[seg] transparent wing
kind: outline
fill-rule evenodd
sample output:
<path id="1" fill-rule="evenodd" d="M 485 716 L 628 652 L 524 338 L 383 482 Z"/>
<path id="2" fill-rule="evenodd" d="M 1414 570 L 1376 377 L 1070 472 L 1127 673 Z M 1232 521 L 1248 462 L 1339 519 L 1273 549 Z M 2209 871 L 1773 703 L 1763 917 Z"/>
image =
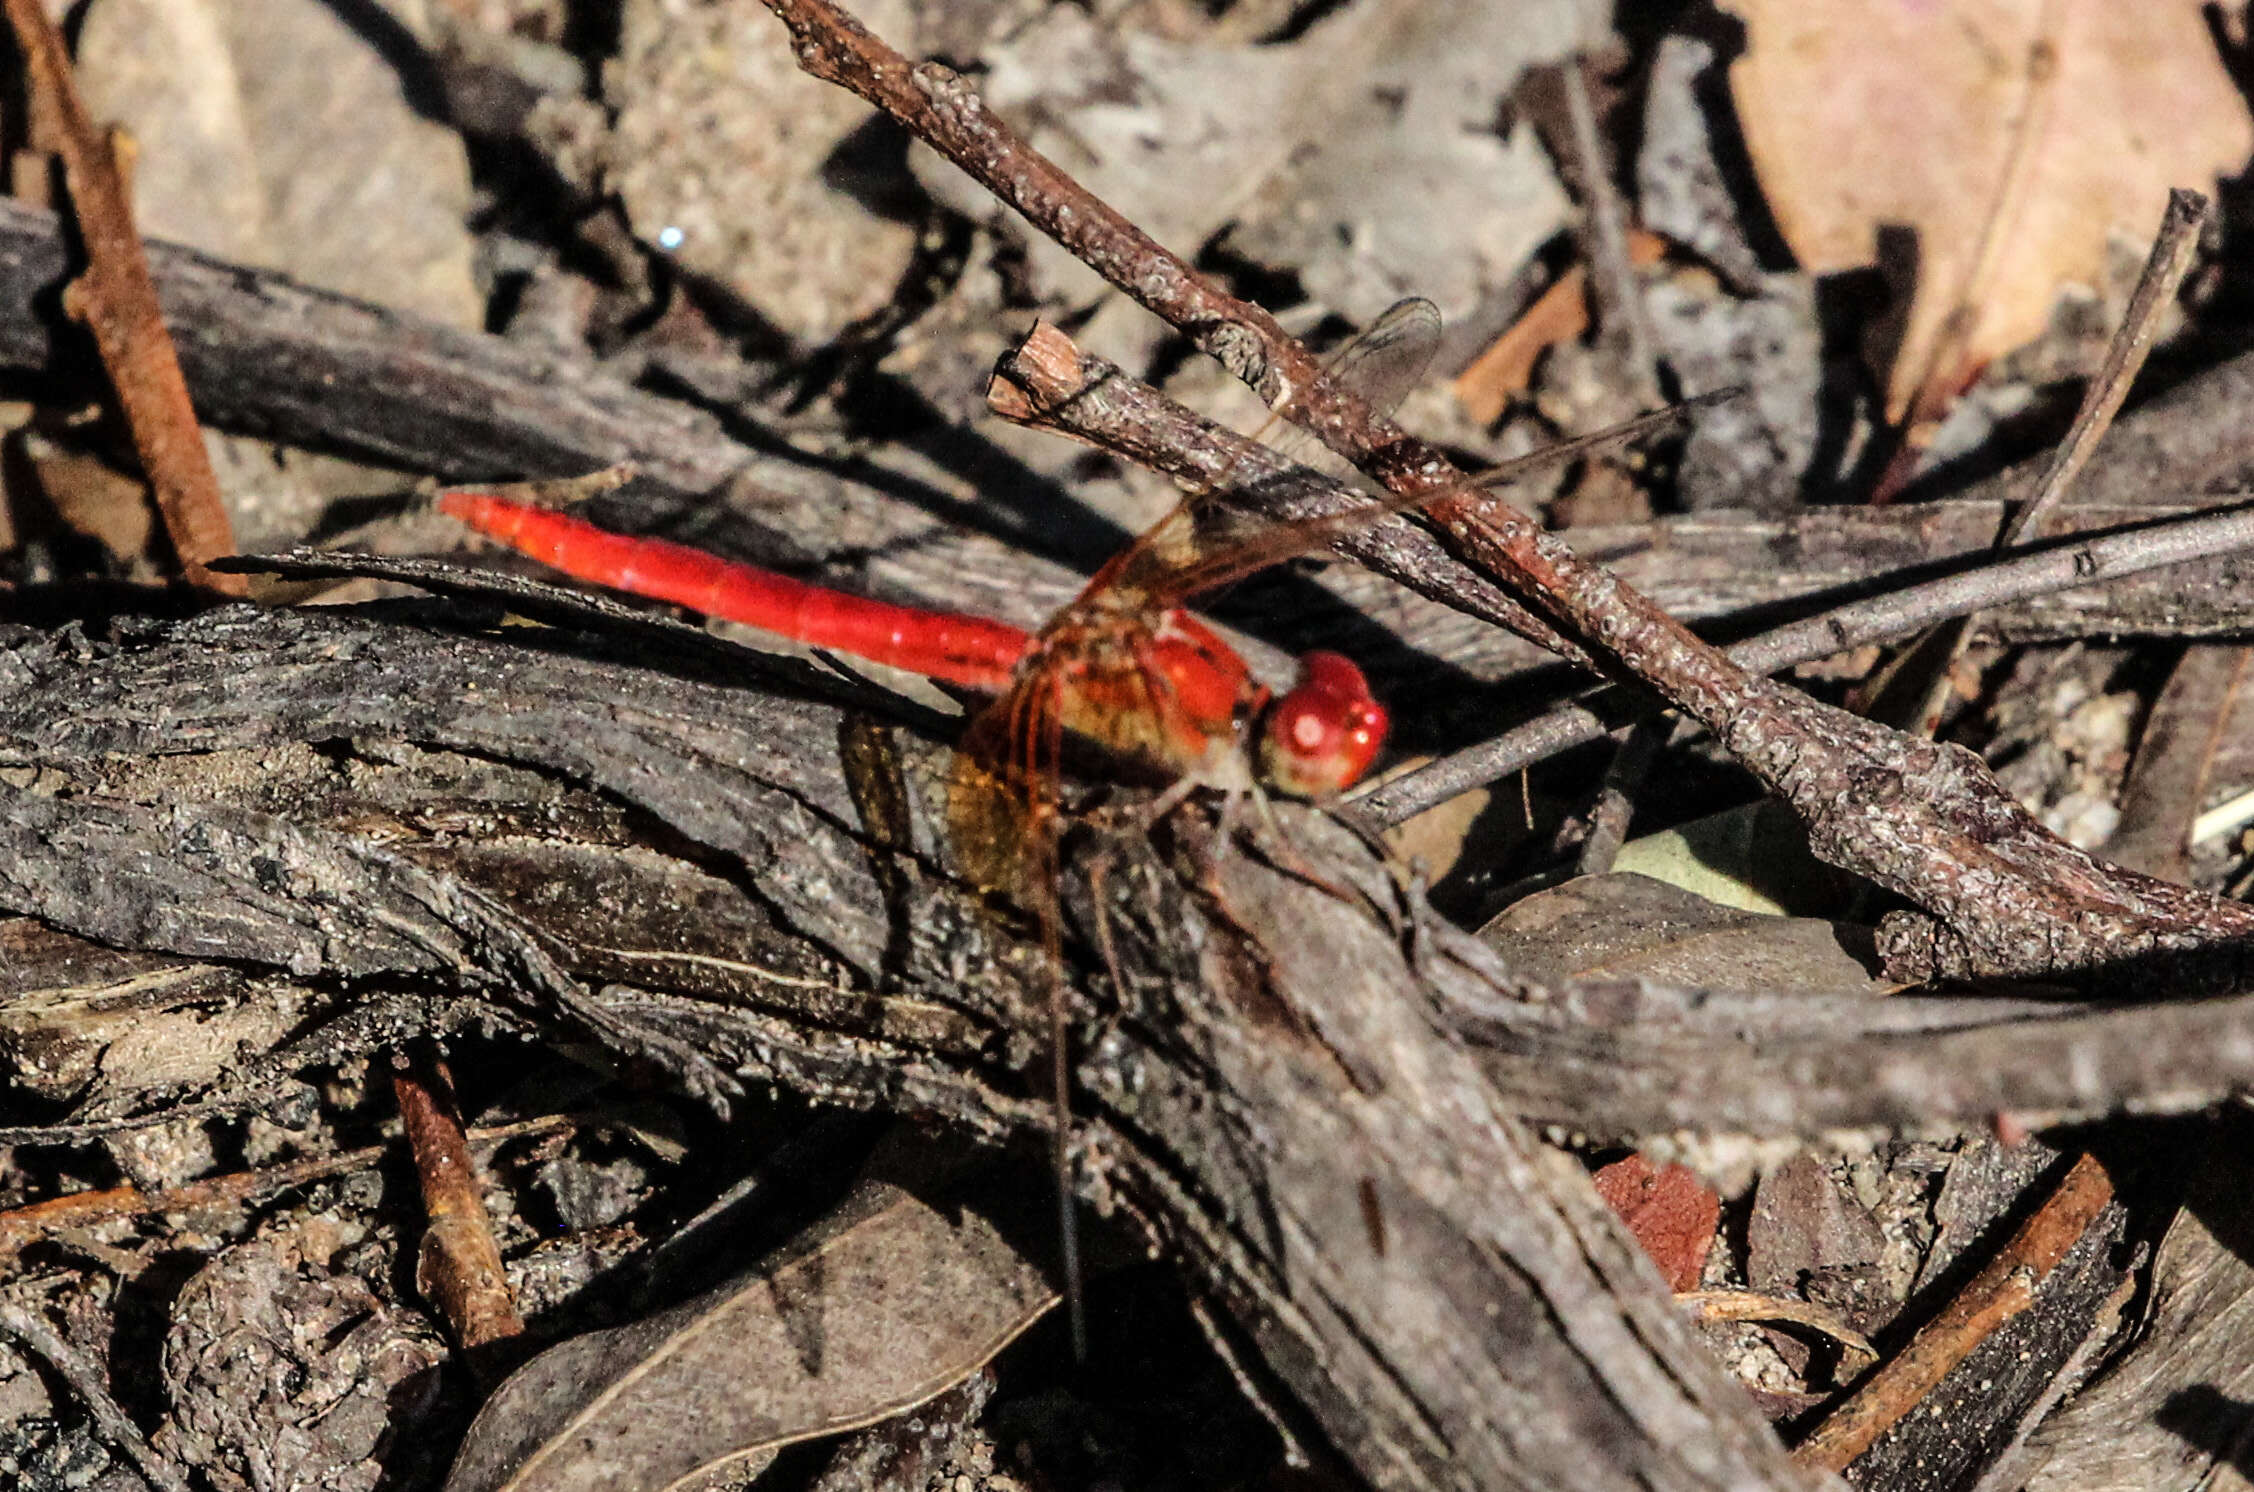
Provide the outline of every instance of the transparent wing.
<path id="1" fill-rule="evenodd" d="M 1554 443 L 1524 456 L 1466 476 L 1453 486 L 1409 496 L 1373 493 L 1371 502 L 1336 514 L 1270 526 L 1224 546 L 1211 546 L 1148 585 L 1149 592 L 1177 603 L 1200 593 L 1217 589 L 1258 570 L 1319 549 L 1390 514 L 1426 506 L 1451 494 L 1501 485 L 1598 451 L 1627 444 L 1678 424 L 1696 410 L 1737 396 L 1742 390 L 1732 388 L 1692 397 L 1668 407 L 1588 435 Z"/>
<path id="2" fill-rule="evenodd" d="M 1379 419 L 1389 417 L 1424 378 L 1440 345 L 1443 326 L 1437 306 L 1422 297 L 1409 297 L 1388 308 L 1334 357 L 1329 365 L 1330 376 L 1361 396 Z M 1317 436 L 1293 424 L 1275 432 L 1266 442 L 1280 457 L 1302 464 L 1324 466 L 1335 462 Z M 1284 418 L 1281 411 L 1271 416 L 1262 433 Z"/>
<path id="3" fill-rule="evenodd" d="M 1211 554 L 1239 546 L 1251 537 L 1243 520 L 1210 501 L 1212 494 L 1227 488 L 1239 463 L 1232 460 L 1217 476 L 1201 484 L 1097 574 L 1083 593 L 1083 599 L 1116 588 L 1139 594 L 1180 590 L 1162 579 L 1199 566 Z M 1380 418 L 1388 416 L 1424 376 L 1439 345 L 1442 324 L 1438 309 L 1428 300 L 1412 297 L 1392 305 L 1329 361 L 1328 373 L 1358 393 Z M 1271 414 L 1250 439 L 1293 461 L 1312 459 L 1323 449 L 1318 438 L 1294 426 L 1280 430 L 1286 409 Z"/>
<path id="4" fill-rule="evenodd" d="M 1053 1131 L 1052 1144 L 1065 1289 L 1075 1351 L 1085 1356 L 1086 1326 L 1078 1242 L 1078 1221 L 1071 1181 L 1071 1059 L 1058 881 L 1058 799 L 1063 741 L 1061 682 L 1052 672 L 1030 672 L 976 719 L 956 758 L 949 803 L 952 833 L 965 871 L 984 886 L 1002 891 L 1035 916 L 1043 949 Z"/>

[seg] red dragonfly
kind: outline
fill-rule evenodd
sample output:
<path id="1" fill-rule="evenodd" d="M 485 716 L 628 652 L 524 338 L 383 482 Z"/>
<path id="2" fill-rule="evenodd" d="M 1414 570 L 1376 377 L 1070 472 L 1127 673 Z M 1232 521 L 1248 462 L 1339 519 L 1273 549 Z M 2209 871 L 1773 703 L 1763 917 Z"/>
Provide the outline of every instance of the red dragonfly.
<path id="1" fill-rule="evenodd" d="M 1382 745 L 1389 721 L 1358 666 L 1332 651 L 1304 654 L 1296 682 L 1279 694 L 1258 681 L 1234 649 L 1182 606 L 1190 598 L 1322 545 L 1347 529 L 1430 498 L 1385 501 L 1329 518 L 1220 535 L 1205 496 L 1227 477 L 1193 494 L 1097 573 L 1075 599 L 1036 633 L 984 618 L 905 606 L 823 588 L 660 539 L 621 536 L 547 507 L 488 492 L 454 491 L 440 496 L 440 509 L 488 536 L 580 580 L 664 601 L 997 697 L 972 725 L 952 800 L 957 837 L 980 873 L 1016 858 L 1019 874 L 995 879 L 1034 903 L 1056 970 L 1062 967 L 1055 894 L 1056 796 L 1063 742 L 1068 735 L 1172 779 L 1155 809 L 1170 807 L 1199 786 L 1219 788 L 1232 802 L 1270 788 L 1298 797 L 1326 799 L 1363 777 Z M 1340 375 L 1373 389 L 1371 405 L 1387 410 L 1421 375 L 1439 338 L 1439 315 L 1428 301 L 1408 300 L 1390 310 L 1339 358 Z M 1069 1179 L 1067 1011 L 1061 993 L 1050 1002 L 1059 1179 Z M 1486 484 L 1652 427 L 1650 418 L 1598 436 L 1563 443 L 1466 481 Z M 1082 1336 L 1070 1188 L 1063 1195 L 1067 1283 L 1076 1343 Z"/>

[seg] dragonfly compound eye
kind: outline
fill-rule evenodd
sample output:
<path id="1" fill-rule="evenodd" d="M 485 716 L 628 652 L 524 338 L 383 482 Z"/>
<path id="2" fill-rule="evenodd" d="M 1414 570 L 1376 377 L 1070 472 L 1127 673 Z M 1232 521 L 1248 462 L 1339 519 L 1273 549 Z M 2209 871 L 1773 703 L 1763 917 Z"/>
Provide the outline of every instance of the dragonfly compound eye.
<path id="1" fill-rule="evenodd" d="M 1262 773 L 1269 783 L 1282 791 L 1303 797 L 1327 797 L 1360 780 L 1382 745 L 1388 724 L 1385 709 L 1374 699 L 1359 668 L 1343 656 L 1325 651 L 1306 654 L 1298 683 L 1274 703 L 1267 715 L 1260 747 Z"/>

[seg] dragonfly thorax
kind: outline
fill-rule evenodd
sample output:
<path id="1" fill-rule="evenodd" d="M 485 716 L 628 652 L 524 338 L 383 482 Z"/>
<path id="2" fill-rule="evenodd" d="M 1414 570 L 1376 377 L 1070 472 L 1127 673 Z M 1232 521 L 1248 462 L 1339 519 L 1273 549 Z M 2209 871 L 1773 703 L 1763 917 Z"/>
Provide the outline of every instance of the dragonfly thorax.
<path id="1" fill-rule="evenodd" d="M 1068 731 L 1174 776 L 1233 790 L 1257 781 L 1295 797 L 1326 798 L 1361 778 L 1383 743 L 1388 721 L 1357 666 L 1339 654 L 1318 651 L 1304 656 L 1298 681 L 1279 697 L 1253 678 L 1238 653 L 1186 611 L 1169 610 L 1154 628 L 1105 617 L 1053 633 L 1025 666 L 1033 676 L 1055 679 L 1057 719 Z"/>
<path id="2" fill-rule="evenodd" d="M 1029 677 L 1054 679 L 1057 717 L 1064 728 L 1121 757 L 1142 763 L 1168 775 L 1224 783 L 1234 763 L 1241 763 L 1249 728 L 1269 696 L 1235 652 L 1196 618 L 1177 610 L 1164 613 L 1154 627 L 1116 618 L 1095 618 L 1078 627 L 1052 630 L 1041 648 L 1022 665 Z"/>

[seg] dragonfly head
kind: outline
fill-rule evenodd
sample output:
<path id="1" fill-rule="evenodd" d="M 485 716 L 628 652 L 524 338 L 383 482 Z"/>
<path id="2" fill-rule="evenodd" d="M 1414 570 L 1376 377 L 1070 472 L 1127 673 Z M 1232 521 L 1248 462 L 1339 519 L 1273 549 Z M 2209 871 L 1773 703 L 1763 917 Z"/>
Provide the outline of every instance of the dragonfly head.
<path id="1" fill-rule="evenodd" d="M 1387 713 L 1371 694 L 1363 673 L 1352 661 L 1336 653 L 1316 651 L 1302 657 L 1299 682 L 1269 706 L 1262 729 L 1259 748 L 1262 776 L 1277 789 L 1301 797 L 1322 798 L 1337 793 L 1361 778 L 1383 744 L 1388 724 Z"/>

